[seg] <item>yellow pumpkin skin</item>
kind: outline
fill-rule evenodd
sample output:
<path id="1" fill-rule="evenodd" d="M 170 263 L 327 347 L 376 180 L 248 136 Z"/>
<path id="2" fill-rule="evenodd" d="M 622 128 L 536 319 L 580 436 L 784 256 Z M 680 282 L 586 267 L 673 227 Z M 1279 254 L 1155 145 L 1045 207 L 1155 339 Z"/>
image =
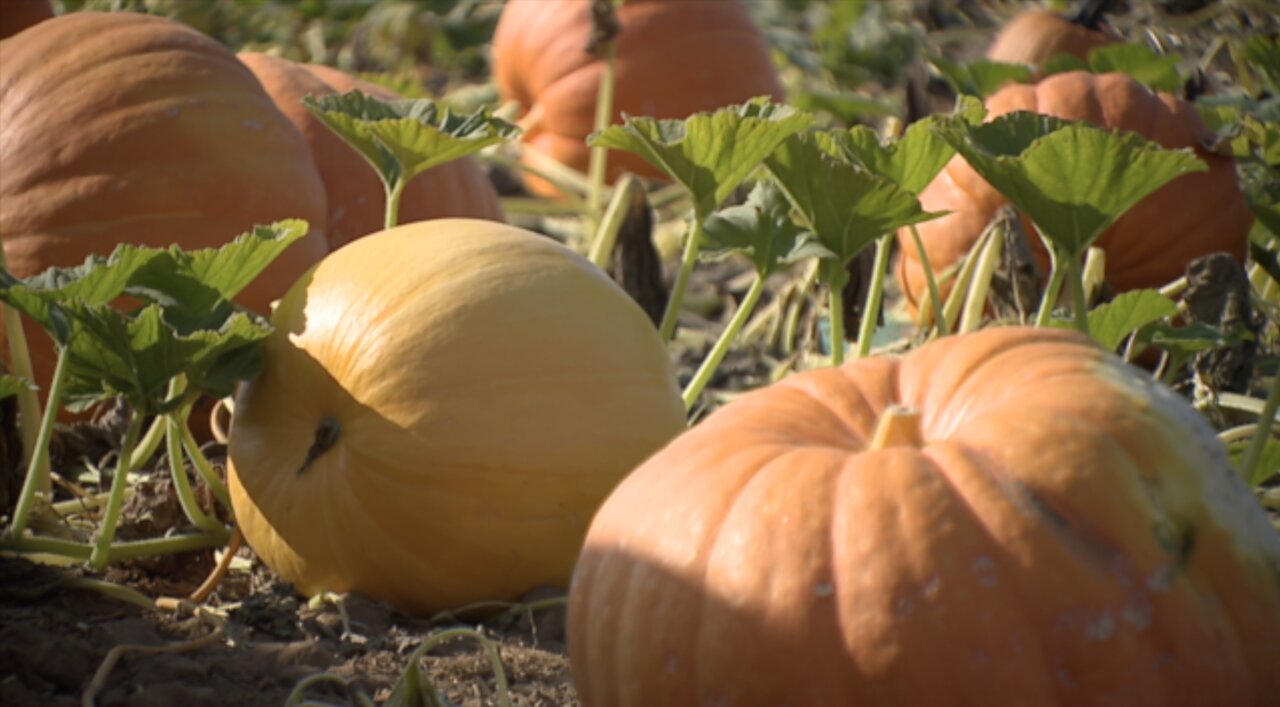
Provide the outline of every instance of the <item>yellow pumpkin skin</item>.
<path id="1" fill-rule="evenodd" d="M 1221 250 L 1244 262 L 1253 216 L 1239 187 L 1234 159 L 1207 151 L 1203 145 L 1212 137 L 1191 104 L 1169 94 L 1154 92 L 1121 73 L 1095 74 L 1077 71 L 1053 75 L 1032 85 L 1011 84 L 986 99 L 987 120 L 1022 110 L 1069 120 L 1081 120 L 1106 129 L 1134 132 L 1168 149 L 1192 148 L 1209 170 L 1180 176 L 1139 202 L 1099 236 L 1095 244 L 1106 252 L 1106 281 L 1116 292 L 1160 287 L 1184 274 L 1188 262 Z M 996 211 L 1008 202 L 957 154 L 919 195 L 922 209 L 947 215 L 916 226 L 927 258 L 935 276 L 960 261 L 978 240 Z M 927 290 L 925 274 L 910 228 L 897 232 L 899 250 L 893 269 L 910 311 L 915 314 Z M 1032 256 L 1044 277 L 1049 272 L 1049 254 L 1029 221 L 1021 219 Z M 939 282 L 940 297 L 947 297 L 953 281 Z"/>
<path id="2" fill-rule="evenodd" d="M 570 591 L 567 640 L 578 697 L 588 707 L 719 705 L 817 707 L 830 705 L 1263 707 L 1280 692 L 1280 537 L 1234 471 L 1213 431 L 1183 400 L 1077 334 L 1024 328 L 997 328 L 936 341 L 899 358 L 870 358 L 790 377 L 729 403 L 665 447 L 628 476 L 595 516 Z M 868 449 L 878 419 L 891 404 L 920 412 L 919 439 Z"/>
<path id="3" fill-rule="evenodd" d="M 755 24 L 746 5 L 739 0 L 626 0 L 616 10 L 620 28 L 614 47 L 615 87 L 612 122 L 620 122 L 623 114 L 676 120 L 766 94 L 780 101 L 784 94 L 771 61 L 769 45 Z M 505 3 L 493 36 L 493 75 L 502 99 L 518 101 L 526 112 L 521 121 L 523 146 L 585 173 L 591 152 L 585 141 L 593 129 L 598 87 L 604 62 L 584 49 L 592 30 L 589 0 L 509 0 Z M 605 177 L 611 182 L 625 171 L 656 179 L 666 176 L 635 154 L 615 151 L 610 153 Z M 527 173 L 525 186 L 537 194 L 555 196 L 559 191 L 541 179 Z"/>
<path id="4" fill-rule="evenodd" d="M 250 72 L 223 45 L 176 21 L 135 13 L 75 12 L 47 19 L 0 42 L 0 231 L 7 268 L 18 277 L 32 276 L 52 266 L 79 266 L 89 254 L 107 255 L 120 243 L 192 249 L 220 246 L 256 225 L 287 218 L 305 218 L 311 228 L 236 298 L 242 304 L 265 315 L 272 301 L 327 252 L 324 186 L 301 135 L 278 110 Z M 46 390 L 55 356 L 45 334 L 33 325 L 26 326 L 37 382 Z"/>
<path id="5" fill-rule="evenodd" d="M 237 56 L 255 75 L 280 109 L 305 138 L 325 185 L 328 202 L 328 246 L 332 251 L 359 237 L 382 230 L 385 222 L 385 190 L 379 178 L 364 158 L 310 113 L 301 101 L 306 95 L 319 96 L 356 90 L 386 100 L 401 98 L 395 92 L 356 78 L 332 67 L 294 62 L 284 58 L 253 52 L 240 52 Z M 447 217 L 477 218 L 505 221 L 497 192 L 477 161 L 469 156 L 437 166 L 419 174 L 406 185 L 398 213 L 400 223 Z"/>
<path id="6" fill-rule="evenodd" d="M 266 343 L 264 373 L 240 389 L 230 436 L 229 481 L 235 513 L 247 541 L 267 565 L 302 592 L 359 591 L 411 612 L 437 611 L 480 600 L 508 600 L 539 585 L 566 586 L 590 517 L 621 477 L 684 428 L 684 410 L 665 349 L 647 316 L 607 276 L 572 251 L 547 238 L 502 223 L 467 219 L 441 219 L 410 224 L 366 236 L 329 255 L 283 297 L 272 318 L 277 329 Z M 324 417 L 335 419 L 341 429 L 336 444 L 299 471 Z"/>

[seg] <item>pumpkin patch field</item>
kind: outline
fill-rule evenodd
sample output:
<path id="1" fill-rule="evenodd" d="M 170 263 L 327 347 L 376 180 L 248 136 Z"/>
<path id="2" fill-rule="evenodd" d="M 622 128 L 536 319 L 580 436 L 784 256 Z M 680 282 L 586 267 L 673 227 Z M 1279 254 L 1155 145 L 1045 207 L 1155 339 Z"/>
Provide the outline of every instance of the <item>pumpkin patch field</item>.
<path id="1" fill-rule="evenodd" d="M 0 705 L 823 707 L 830 705 L 1263 707 L 1280 703 L 1280 9 L 1273 0 L 890 0 L 0 0 Z"/>

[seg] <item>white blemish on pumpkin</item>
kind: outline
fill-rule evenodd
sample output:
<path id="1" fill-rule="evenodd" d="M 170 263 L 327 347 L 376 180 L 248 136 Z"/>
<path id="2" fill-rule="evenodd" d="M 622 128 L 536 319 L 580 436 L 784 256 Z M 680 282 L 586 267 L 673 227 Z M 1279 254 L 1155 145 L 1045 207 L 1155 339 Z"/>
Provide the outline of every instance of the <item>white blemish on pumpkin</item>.
<path id="1" fill-rule="evenodd" d="M 970 567 L 971 572 L 975 575 L 981 585 L 985 587 L 995 587 L 997 583 L 997 576 L 994 562 L 989 556 L 981 555 L 972 560 Z"/>
<path id="2" fill-rule="evenodd" d="M 251 119 L 246 119 L 241 122 L 242 126 L 252 130 L 262 130 L 262 125 L 259 121 Z"/>
<path id="3" fill-rule="evenodd" d="M 1113 617 L 1109 614 L 1105 614 L 1095 621 L 1089 623 L 1084 629 L 1084 634 L 1088 639 L 1096 641 L 1103 641 L 1109 638 L 1115 633 L 1116 623 Z"/>
<path id="4" fill-rule="evenodd" d="M 927 599 L 933 599 L 937 597 L 940 591 L 941 585 L 941 580 L 939 576 L 933 575 L 927 579 L 922 587 L 922 595 Z"/>
<path id="5" fill-rule="evenodd" d="M 673 674 L 676 672 L 678 665 L 678 661 L 674 655 L 669 655 L 665 663 L 665 671 L 669 674 Z"/>
<path id="6" fill-rule="evenodd" d="M 1162 592 L 1168 590 L 1177 574 L 1177 568 L 1171 565 L 1165 565 L 1159 569 L 1149 577 L 1146 583 L 1149 590 Z"/>
<path id="7" fill-rule="evenodd" d="M 825 582 L 814 585 L 813 590 L 814 596 L 818 598 L 828 598 L 834 595 L 834 586 L 830 583 Z"/>
<path id="8" fill-rule="evenodd" d="M 1133 626 L 1139 630 L 1143 630 L 1150 627 L 1152 611 L 1150 605 L 1145 603 L 1138 604 L 1131 604 L 1126 606 L 1122 612 L 1122 617 L 1125 622 Z"/>

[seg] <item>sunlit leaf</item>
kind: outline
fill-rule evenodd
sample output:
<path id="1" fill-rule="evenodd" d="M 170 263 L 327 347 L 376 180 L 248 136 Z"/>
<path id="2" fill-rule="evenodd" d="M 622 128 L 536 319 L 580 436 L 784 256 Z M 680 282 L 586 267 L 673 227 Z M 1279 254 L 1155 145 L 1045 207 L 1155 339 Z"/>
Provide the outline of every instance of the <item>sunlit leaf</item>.
<path id="1" fill-rule="evenodd" d="M 969 163 L 987 181 L 1033 221 L 1049 239 L 1078 258 L 1103 231 L 1140 200 L 1181 175 L 1208 169 L 1190 150 L 1167 150 L 1135 133 L 1104 130 L 1082 122 L 1070 122 L 1027 112 L 1014 112 L 977 127 L 956 119 L 940 121 L 935 128 Z"/>
<path id="2" fill-rule="evenodd" d="M 704 251 L 715 258 L 734 252 L 742 252 L 750 258 L 759 274 L 767 276 L 795 249 L 799 238 L 806 232 L 790 218 L 791 204 L 772 181 L 761 181 L 756 184 L 745 203 L 716 211 L 704 221 Z"/>
<path id="3" fill-rule="evenodd" d="M 699 214 L 708 215 L 789 136 L 807 128 L 814 121 L 812 116 L 785 105 L 775 104 L 763 98 L 757 98 L 740 105 L 726 107 L 711 113 L 699 113 L 682 120 L 659 120 L 647 117 L 626 116 L 623 124 L 610 126 L 589 136 L 589 145 L 635 153 L 685 187 L 693 199 Z"/>
<path id="4" fill-rule="evenodd" d="M 1088 55 L 1088 64 L 1091 71 L 1098 74 L 1114 72 L 1124 73 L 1143 84 L 1160 91 L 1175 93 L 1181 88 L 1182 81 L 1177 68 L 1179 60 L 1177 56 L 1162 55 L 1143 45 L 1131 43 L 1114 43 L 1092 48 Z"/>
<path id="5" fill-rule="evenodd" d="M 1129 335 L 1147 325 L 1173 315 L 1176 311 L 1176 303 L 1155 290 L 1135 290 L 1120 294 L 1112 301 L 1098 306 L 1088 313 L 1089 332 L 1103 347 L 1115 351 Z"/>
<path id="6" fill-rule="evenodd" d="M 1007 63 L 981 59 L 965 63 L 954 62 L 942 56 L 930 56 L 929 60 L 946 82 L 958 93 L 988 97 L 1006 85 L 1012 83 L 1029 83 L 1034 77 L 1031 67 L 1021 64 Z"/>
<path id="7" fill-rule="evenodd" d="M 917 195 L 929 184 L 955 153 L 955 149 L 932 129 L 937 117 L 931 116 L 915 122 L 898 139 L 883 143 L 876 131 L 865 126 L 857 126 L 846 132 L 835 134 L 846 158 L 861 165 L 869 171 L 892 181 L 902 188 Z"/>

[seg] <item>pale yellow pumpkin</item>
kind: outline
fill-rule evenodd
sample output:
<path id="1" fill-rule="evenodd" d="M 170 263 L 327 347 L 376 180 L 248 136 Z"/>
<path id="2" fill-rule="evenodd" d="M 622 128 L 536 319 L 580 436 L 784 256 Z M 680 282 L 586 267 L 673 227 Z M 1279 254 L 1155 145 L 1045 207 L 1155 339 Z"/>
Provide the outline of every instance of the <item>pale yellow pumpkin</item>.
<path id="1" fill-rule="evenodd" d="M 508 600 L 540 585 L 566 586 L 585 531 L 597 507 L 622 477 L 684 428 L 684 413 L 670 361 L 656 331 L 640 308 L 598 268 L 555 241 L 514 227 L 483 220 L 443 219 L 410 224 L 359 239 L 332 253 L 290 290 L 273 313 L 276 330 L 266 344 L 264 373 L 239 391 L 230 442 L 229 479 L 236 516 L 247 541 L 265 563 L 304 593 L 358 591 L 411 611 L 441 610 L 480 600 Z M 333 443 L 307 463 L 308 450 L 327 434 Z"/>

